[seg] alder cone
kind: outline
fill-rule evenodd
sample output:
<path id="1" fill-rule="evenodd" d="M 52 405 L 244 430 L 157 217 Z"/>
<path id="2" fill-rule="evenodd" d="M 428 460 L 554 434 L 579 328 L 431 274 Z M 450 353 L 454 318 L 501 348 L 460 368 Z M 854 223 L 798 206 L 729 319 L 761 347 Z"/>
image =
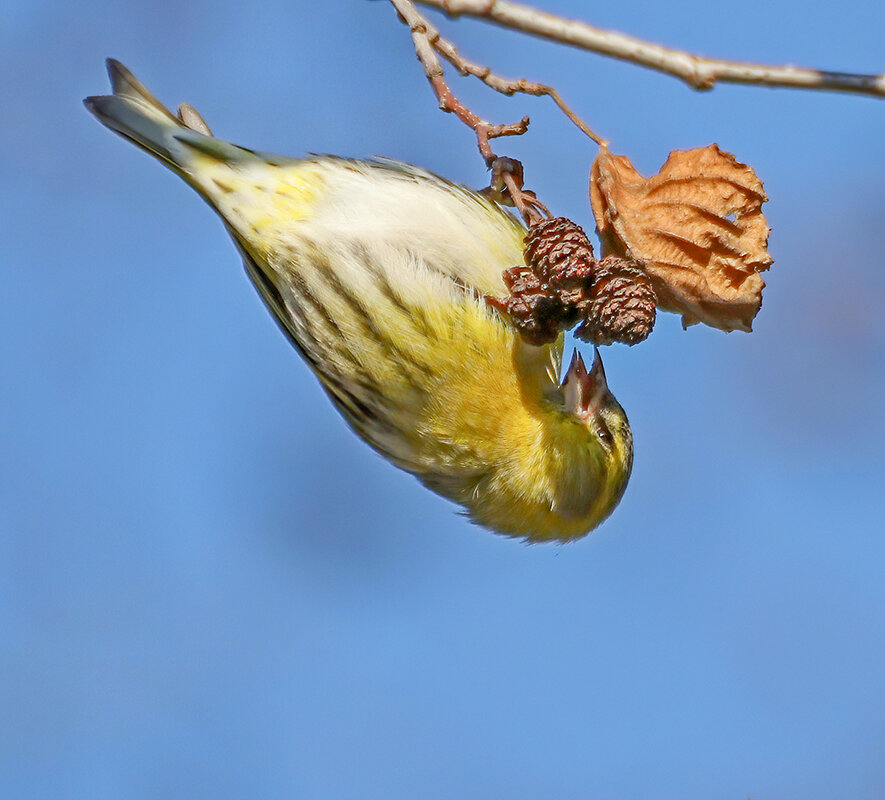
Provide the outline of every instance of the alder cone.
<path id="1" fill-rule="evenodd" d="M 507 314 L 525 341 L 532 345 L 539 346 L 555 341 L 563 327 L 563 321 L 567 314 L 567 310 L 559 298 L 549 293 L 530 266 L 517 266 L 504 271 L 503 279 L 510 293 L 502 300 L 486 295 L 486 302 L 493 307 Z"/>
<path id="2" fill-rule="evenodd" d="M 537 222 L 530 228 L 525 238 L 524 258 L 526 264 L 532 268 L 542 283 L 560 284 L 588 278 L 592 278 L 594 259 L 593 247 L 583 229 L 571 220 L 563 217 L 556 217 Z"/>
<path id="3" fill-rule="evenodd" d="M 502 276 L 509 293 L 504 298 L 486 297 L 488 305 L 509 316 L 511 323 L 527 343 L 538 346 L 554 342 L 561 332 L 577 325 L 576 337 L 601 345 L 622 342 L 632 346 L 648 337 L 654 325 L 656 312 L 656 296 L 651 280 L 640 262 L 628 257 L 608 256 L 598 263 L 593 256 L 593 248 L 582 228 L 570 220 L 561 217 L 539 221 L 532 226 L 525 238 L 524 264 L 505 270 Z"/>
<path id="4" fill-rule="evenodd" d="M 608 256 L 596 263 L 595 277 L 587 300 L 579 304 L 580 316 L 584 320 L 575 332 L 577 338 L 599 345 L 608 345 L 618 341 L 632 346 L 646 339 L 652 331 L 656 318 L 656 296 L 651 280 L 639 263 L 632 259 Z"/>

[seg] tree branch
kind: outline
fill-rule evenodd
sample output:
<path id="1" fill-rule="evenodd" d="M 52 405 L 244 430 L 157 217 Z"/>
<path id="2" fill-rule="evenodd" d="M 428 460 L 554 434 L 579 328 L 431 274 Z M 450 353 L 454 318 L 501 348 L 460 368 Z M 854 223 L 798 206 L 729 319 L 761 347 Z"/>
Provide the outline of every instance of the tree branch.
<path id="1" fill-rule="evenodd" d="M 699 90 L 711 89 L 718 81 L 774 87 L 782 87 L 858 93 L 876 97 L 885 97 L 885 74 L 873 75 L 823 71 L 799 67 L 765 65 L 699 57 L 686 52 L 668 48 L 617 32 L 600 29 L 578 20 L 571 20 L 509 0 L 416 0 L 421 3 L 437 8 L 454 17 L 464 15 L 480 18 L 511 29 L 633 63 L 673 75 Z"/>

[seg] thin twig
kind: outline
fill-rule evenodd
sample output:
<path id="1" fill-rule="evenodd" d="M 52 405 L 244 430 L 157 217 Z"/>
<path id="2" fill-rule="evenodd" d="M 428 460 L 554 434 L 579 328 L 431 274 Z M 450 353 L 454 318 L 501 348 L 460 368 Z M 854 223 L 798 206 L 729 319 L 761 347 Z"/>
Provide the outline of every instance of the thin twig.
<path id="1" fill-rule="evenodd" d="M 549 96 L 565 115 L 570 120 L 586 135 L 599 145 L 608 144 L 588 126 L 577 115 L 565 102 L 557 91 L 553 87 L 524 79 L 506 79 L 492 72 L 491 68 L 471 61 L 462 56 L 455 45 L 441 35 L 438 29 L 425 19 L 426 33 L 432 47 L 456 68 L 461 75 L 472 75 L 494 90 L 507 96 L 519 93 L 535 96 Z"/>
<path id="2" fill-rule="evenodd" d="M 454 114 L 475 132 L 480 151 L 489 167 L 496 156 L 489 145 L 489 139 L 504 136 L 524 134 L 530 122 L 528 117 L 524 117 L 518 122 L 501 125 L 495 125 L 483 119 L 468 109 L 454 94 L 446 83 L 443 67 L 433 47 L 428 29 L 432 27 L 418 11 L 410 0 L 391 0 L 392 4 L 410 31 L 418 59 L 424 68 L 425 74 L 438 99 L 440 107 L 443 111 Z"/>
<path id="3" fill-rule="evenodd" d="M 429 77 L 430 83 L 439 100 L 441 109 L 447 112 L 454 113 L 460 120 L 473 129 L 476 135 L 479 149 L 488 167 L 496 157 L 489 143 L 490 138 L 514 135 L 521 135 L 526 132 L 530 121 L 527 115 L 515 123 L 495 125 L 485 121 L 465 106 L 461 101 L 456 98 L 447 84 L 443 75 Z"/>
<path id="4" fill-rule="evenodd" d="M 571 20 L 510 0 L 416 0 L 442 10 L 451 16 L 469 15 L 539 37 L 633 63 L 673 75 L 698 90 L 711 89 L 718 81 L 774 87 L 782 87 L 858 93 L 876 97 L 885 97 L 885 74 L 874 75 L 833 72 L 790 66 L 765 65 L 699 57 L 687 52 L 668 48 L 617 32 L 600 29 L 578 20 Z"/>
<path id="5" fill-rule="evenodd" d="M 479 149 L 487 165 L 492 171 L 492 181 L 486 193 L 499 203 L 515 205 L 528 225 L 545 214 L 549 216 L 550 212 L 535 196 L 533 192 L 522 189 L 522 165 L 514 159 L 500 158 L 493 152 L 489 140 L 493 138 L 525 134 L 530 121 L 527 116 L 517 122 L 508 124 L 493 124 L 483 119 L 466 107 L 453 93 L 446 82 L 443 68 L 434 48 L 434 41 L 443 41 L 436 30 L 417 10 L 411 0 L 391 0 L 392 4 L 405 24 L 409 27 L 418 59 L 443 111 L 453 114 L 474 131 Z M 456 60 L 461 61 L 454 46 L 449 46 L 450 52 L 454 51 Z M 588 134 L 596 138 L 588 128 Z"/>

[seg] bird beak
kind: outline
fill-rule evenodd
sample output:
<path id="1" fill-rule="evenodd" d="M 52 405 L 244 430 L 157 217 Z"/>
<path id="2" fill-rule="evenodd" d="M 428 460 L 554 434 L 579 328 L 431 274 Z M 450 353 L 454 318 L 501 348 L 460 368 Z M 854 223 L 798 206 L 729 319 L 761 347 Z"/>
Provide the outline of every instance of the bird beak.
<path id="1" fill-rule="evenodd" d="M 595 355 L 592 367 L 588 372 L 581 355 L 575 349 L 568 369 L 561 385 L 563 390 L 566 410 L 570 411 L 580 417 L 586 418 L 596 412 L 603 404 L 609 393 L 605 373 L 599 351 L 595 347 Z"/>

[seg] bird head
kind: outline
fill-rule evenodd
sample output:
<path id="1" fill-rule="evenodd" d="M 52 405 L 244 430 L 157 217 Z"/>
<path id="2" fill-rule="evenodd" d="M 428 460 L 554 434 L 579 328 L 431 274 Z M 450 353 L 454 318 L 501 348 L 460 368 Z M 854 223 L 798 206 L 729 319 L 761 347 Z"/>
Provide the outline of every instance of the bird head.
<path id="1" fill-rule="evenodd" d="M 593 453 L 595 458 L 605 464 L 602 472 L 611 492 L 610 499 L 612 509 L 617 503 L 625 487 L 632 468 L 633 452 L 633 436 L 626 414 L 609 389 L 599 350 L 595 349 L 593 364 L 588 370 L 580 353 L 576 349 L 560 386 L 562 401 L 566 417 L 572 425 L 577 424 L 582 434 L 574 437 L 583 443 L 582 447 Z"/>

